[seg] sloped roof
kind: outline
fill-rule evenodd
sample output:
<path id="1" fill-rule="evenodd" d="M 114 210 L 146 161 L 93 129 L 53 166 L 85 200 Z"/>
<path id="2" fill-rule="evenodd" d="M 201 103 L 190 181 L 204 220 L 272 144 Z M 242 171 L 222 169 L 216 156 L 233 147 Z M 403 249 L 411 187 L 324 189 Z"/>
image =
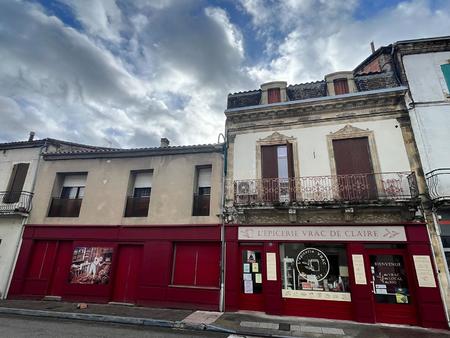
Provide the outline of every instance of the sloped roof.
<path id="1" fill-rule="evenodd" d="M 109 158 L 132 157 L 151 156 L 172 155 L 183 154 L 198 153 L 223 152 L 223 143 L 218 143 L 216 144 L 184 145 L 180 146 L 154 147 L 138 148 L 104 148 L 69 151 L 60 151 L 44 153 L 44 160 L 54 160 L 82 158 Z"/>

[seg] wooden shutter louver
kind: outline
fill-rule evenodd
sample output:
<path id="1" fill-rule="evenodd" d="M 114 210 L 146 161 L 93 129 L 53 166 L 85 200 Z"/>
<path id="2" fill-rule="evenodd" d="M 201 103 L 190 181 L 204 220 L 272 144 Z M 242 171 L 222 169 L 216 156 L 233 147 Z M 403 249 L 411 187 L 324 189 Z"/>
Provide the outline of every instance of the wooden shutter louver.
<path id="1" fill-rule="evenodd" d="M 344 94 L 349 93 L 348 80 L 345 78 L 341 78 L 343 79 L 335 79 L 333 82 L 335 91 L 335 95 L 340 95 Z"/>
<path id="2" fill-rule="evenodd" d="M 19 201 L 22 191 L 27 173 L 29 167 L 29 163 L 19 163 L 14 165 L 8 185 L 7 191 L 2 202 L 7 203 L 15 203 Z"/>

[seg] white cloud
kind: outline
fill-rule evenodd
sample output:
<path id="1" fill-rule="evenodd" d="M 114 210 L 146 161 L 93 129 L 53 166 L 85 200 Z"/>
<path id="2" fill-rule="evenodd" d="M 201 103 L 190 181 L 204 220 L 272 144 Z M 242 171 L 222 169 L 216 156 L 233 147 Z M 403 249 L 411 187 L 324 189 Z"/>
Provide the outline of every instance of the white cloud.
<path id="1" fill-rule="evenodd" d="M 364 19 L 355 18 L 355 12 L 360 4 L 357 0 L 288 0 L 280 2 L 269 0 L 242 0 L 238 8 L 250 18 L 249 26 L 238 27 L 235 18 L 224 8 L 195 0 L 176 1 L 172 0 L 147 1 L 95 0 L 90 1 L 60 0 L 70 8 L 82 29 L 71 28 L 44 7 L 25 1 L 0 2 L 0 141 L 26 138 L 29 131 L 34 129 L 39 137 L 51 137 L 102 145 L 127 146 L 156 146 L 160 137 L 168 137 L 175 144 L 215 142 L 224 125 L 224 112 L 228 92 L 253 89 L 270 80 L 284 80 L 293 83 L 322 79 L 325 74 L 335 71 L 352 69 L 370 53 L 369 44 L 372 39 L 378 47 L 397 40 L 449 34 L 450 28 L 450 4 L 445 1 L 434 3 L 424 0 L 406 1 Z"/>
<path id="2" fill-rule="evenodd" d="M 269 17 L 273 25 L 275 21 L 284 22 L 280 30 L 285 32 L 283 41 L 270 50 L 270 61 L 264 60 L 260 63 L 249 67 L 248 71 L 252 78 L 261 83 L 271 80 L 285 80 L 291 83 L 320 80 L 325 74 L 341 70 L 351 70 L 370 54 L 370 42 L 374 41 L 377 46 L 390 44 L 398 40 L 447 35 L 450 30 L 450 3 L 442 2 L 438 8 L 433 10 L 430 1 L 421 0 L 405 1 L 391 8 L 387 8 L 364 20 L 356 19 L 353 15 L 360 4 L 356 1 L 340 1 L 336 0 L 320 1 L 291 1 L 280 3 L 266 2 L 265 13 L 262 17 Z M 254 19 L 255 30 L 264 31 L 266 23 Z M 254 10 L 249 10 L 248 15 L 258 15 Z M 266 41 L 272 42 L 269 36 Z M 243 0 L 245 4 L 250 1 Z"/>

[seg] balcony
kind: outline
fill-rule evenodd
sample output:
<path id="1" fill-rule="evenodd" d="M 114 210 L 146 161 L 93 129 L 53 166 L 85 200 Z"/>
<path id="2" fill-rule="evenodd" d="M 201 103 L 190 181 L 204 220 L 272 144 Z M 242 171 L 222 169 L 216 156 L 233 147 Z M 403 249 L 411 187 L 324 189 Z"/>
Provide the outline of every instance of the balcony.
<path id="1" fill-rule="evenodd" d="M 234 182 L 234 203 L 241 206 L 274 205 L 303 205 L 326 204 L 363 204 L 397 202 L 408 202 L 418 198 L 418 191 L 415 173 L 411 172 L 391 172 L 387 173 L 326 176 L 316 176 L 289 178 L 260 179 L 240 180 Z"/>
<path id="2" fill-rule="evenodd" d="M 430 197 L 433 202 L 441 202 L 450 201 L 450 168 L 440 168 L 432 171 L 426 174 L 426 178 Z"/>
<path id="3" fill-rule="evenodd" d="M 204 194 L 200 195 L 198 194 L 194 194 L 193 215 L 194 216 L 209 216 L 210 212 L 210 195 L 208 194 Z"/>
<path id="4" fill-rule="evenodd" d="M 81 207 L 82 199 L 78 198 L 79 199 L 61 198 L 52 198 L 52 200 L 49 212 L 48 217 L 78 217 Z"/>
<path id="5" fill-rule="evenodd" d="M 29 192 L 21 191 L 16 192 L 12 191 L 8 191 L 6 192 L 0 192 L 0 215 L 21 214 L 27 214 L 31 211 L 33 194 Z"/>
<path id="6" fill-rule="evenodd" d="M 149 204 L 150 200 L 150 196 L 146 197 L 127 197 L 127 200 L 125 212 L 125 217 L 147 217 L 148 215 Z"/>

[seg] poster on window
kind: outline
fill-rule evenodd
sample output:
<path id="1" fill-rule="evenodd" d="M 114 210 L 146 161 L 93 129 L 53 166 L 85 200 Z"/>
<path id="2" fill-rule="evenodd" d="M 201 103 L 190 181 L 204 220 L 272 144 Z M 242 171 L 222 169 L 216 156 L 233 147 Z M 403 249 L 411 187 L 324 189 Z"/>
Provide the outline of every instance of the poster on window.
<path id="1" fill-rule="evenodd" d="M 104 285 L 109 283 L 113 250 L 113 248 L 103 247 L 76 247 L 73 252 L 72 262 L 70 270 L 69 281 L 72 284 L 97 284 Z"/>

